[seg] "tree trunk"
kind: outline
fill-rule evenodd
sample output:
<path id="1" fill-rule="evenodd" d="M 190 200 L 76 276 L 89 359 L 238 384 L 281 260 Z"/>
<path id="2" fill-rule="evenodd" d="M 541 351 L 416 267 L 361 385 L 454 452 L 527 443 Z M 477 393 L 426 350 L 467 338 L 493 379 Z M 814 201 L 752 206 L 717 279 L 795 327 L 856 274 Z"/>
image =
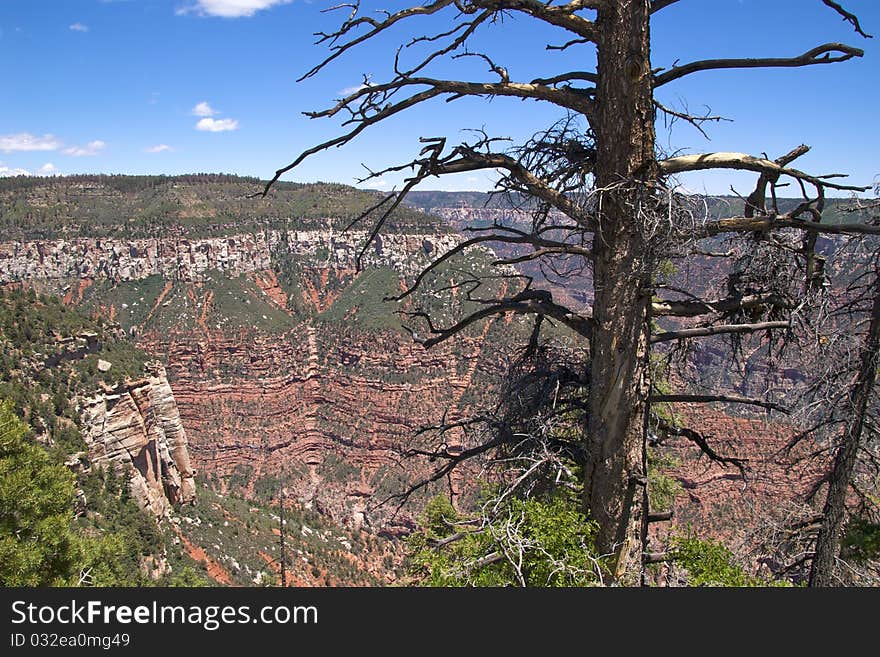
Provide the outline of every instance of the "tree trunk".
<path id="1" fill-rule="evenodd" d="M 641 582 L 642 556 L 647 526 L 647 475 L 644 427 L 647 398 L 647 315 L 650 299 L 650 259 L 642 213 L 654 214 L 653 196 L 657 173 L 654 146 L 654 111 L 650 59 L 649 0 L 619 0 L 598 11 L 598 60 L 596 185 L 600 192 L 599 226 L 592 244 L 595 288 L 594 318 L 597 325 L 591 340 L 591 383 L 586 444 L 588 456 L 585 472 L 585 508 L 599 526 L 597 546 L 601 553 L 613 555 L 613 575 L 618 584 L 637 585 Z"/>
<path id="2" fill-rule="evenodd" d="M 874 295 L 870 325 L 866 342 L 861 354 L 861 361 L 857 380 L 850 397 L 851 418 L 847 421 L 842 444 L 838 449 L 829 481 L 829 486 L 809 578 L 809 587 L 827 587 L 835 585 L 835 566 L 840 547 L 840 538 L 846 516 L 846 500 L 853 476 L 869 402 L 873 391 L 880 349 L 880 272 L 875 272 Z"/>

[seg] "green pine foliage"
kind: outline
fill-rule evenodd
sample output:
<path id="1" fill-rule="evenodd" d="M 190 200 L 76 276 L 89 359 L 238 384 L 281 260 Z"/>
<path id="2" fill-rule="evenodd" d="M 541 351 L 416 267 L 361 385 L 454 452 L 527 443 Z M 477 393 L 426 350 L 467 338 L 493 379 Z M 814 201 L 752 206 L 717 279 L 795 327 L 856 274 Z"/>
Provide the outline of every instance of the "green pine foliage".
<path id="1" fill-rule="evenodd" d="M 178 552 L 174 555 L 180 566 L 159 580 L 152 580 L 141 566 L 146 558 L 167 554 L 170 543 L 166 532 L 130 498 L 126 483 L 111 471 L 94 470 L 78 478 L 56 458 L 57 452 L 51 452 L 33 441 L 31 429 L 19 417 L 11 399 L 0 402 L 0 586 L 101 586 L 204 585 L 208 580 L 193 567 L 194 562 Z M 75 519 L 74 502 L 78 492 L 86 501 L 86 512 Z"/>
<path id="2" fill-rule="evenodd" d="M 750 575 L 740 566 L 736 564 L 733 552 L 719 541 L 700 539 L 692 535 L 673 537 L 672 545 L 675 563 L 687 571 L 687 585 L 694 587 L 751 587 L 790 586 L 790 582 L 768 580 Z"/>
<path id="3" fill-rule="evenodd" d="M 656 449 L 648 448 L 648 488 L 649 508 L 653 511 L 663 512 L 673 508 L 675 498 L 684 491 L 682 484 L 667 472 L 680 465 L 680 460 L 663 453 Z"/>
<path id="4" fill-rule="evenodd" d="M 880 525 L 865 518 L 852 518 L 846 527 L 841 546 L 842 557 L 858 562 L 863 563 L 870 560 L 880 559 Z"/>
<path id="5" fill-rule="evenodd" d="M 545 495 L 525 498 L 513 497 L 506 499 L 488 524 L 475 526 L 456 511 L 445 496 L 434 497 L 427 506 L 423 518 L 423 529 L 408 538 L 410 568 L 417 584 L 427 586 L 516 586 L 549 587 L 591 586 L 600 584 L 605 573 L 602 561 L 596 554 L 594 544 L 596 526 L 580 512 L 577 498 L 568 491 L 560 490 Z"/>
<path id="6" fill-rule="evenodd" d="M 61 465 L 54 463 L 47 452 L 27 439 L 29 429 L 15 414 L 12 401 L 0 401 L 0 583 L 4 586 L 41 586 L 66 584 L 73 577 L 80 559 L 80 542 L 71 527 L 71 512 L 74 495 L 74 476 Z"/>

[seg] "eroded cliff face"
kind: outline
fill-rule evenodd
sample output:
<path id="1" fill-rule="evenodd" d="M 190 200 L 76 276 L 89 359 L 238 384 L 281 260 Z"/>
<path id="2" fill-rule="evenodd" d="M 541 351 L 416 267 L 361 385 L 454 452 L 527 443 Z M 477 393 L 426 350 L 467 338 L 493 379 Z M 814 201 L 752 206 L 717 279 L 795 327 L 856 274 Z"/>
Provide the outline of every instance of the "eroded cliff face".
<path id="1" fill-rule="evenodd" d="M 105 279 L 115 282 L 138 280 L 157 275 L 169 280 L 198 281 L 210 270 L 221 271 L 230 277 L 270 269 L 274 259 L 284 255 L 306 256 L 333 269 L 352 268 L 368 234 L 361 231 L 342 233 L 329 230 L 287 231 L 272 230 L 201 239 L 168 238 L 124 240 L 120 239 L 83 238 L 76 239 L 0 242 L 0 281 L 9 282 L 35 280 Z M 462 239 L 453 233 L 419 234 L 397 234 L 380 235 L 364 254 L 362 264 L 387 266 L 406 276 L 416 273 L 432 258 L 458 244 Z"/>
<path id="2" fill-rule="evenodd" d="M 209 473 L 220 488 L 250 495 L 263 495 L 282 478 L 292 496 L 346 526 L 396 534 L 411 528 L 418 503 L 396 514 L 396 503 L 379 504 L 429 473 L 427 460 L 403 458 L 407 449 L 415 445 L 417 430 L 445 419 L 451 422 L 469 413 L 477 399 L 491 389 L 488 383 L 497 375 L 502 363 L 476 337 L 428 351 L 404 334 L 328 331 L 326 326 L 304 324 L 288 333 L 270 336 L 244 331 L 234 333 L 215 331 L 194 335 L 144 333 L 139 343 L 150 352 L 167 354 L 169 374 L 188 434 L 193 462 L 201 472 Z M 457 494 L 465 487 L 457 474 L 449 483 Z M 456 433 L 446 437 L 454 442 Z"/>
<path id="3" fill-rule="evenodd" d="M 146 378 L 122 384 L 114 389 L 108 389 L 83 401 L 81 405 L 85 439 L 89 447 L 90 460 L 95 467 L 109 466 L 128 479 L 132 496 L 140 507 L 159 517 L 167 515 L 175 505 L 192 502 L 195 497 L 194 471 L 190 463 L 187 437 L 172 390 L 163 367 L 156 364 Z"/>

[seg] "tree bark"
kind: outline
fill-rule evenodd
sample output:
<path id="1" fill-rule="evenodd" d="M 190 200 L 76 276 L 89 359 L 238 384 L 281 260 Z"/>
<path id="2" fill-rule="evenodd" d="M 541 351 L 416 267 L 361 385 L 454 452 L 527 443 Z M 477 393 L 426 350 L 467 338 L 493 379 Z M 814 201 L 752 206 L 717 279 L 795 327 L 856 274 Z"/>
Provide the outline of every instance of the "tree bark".
<path id="1" fill-rule="evenodd" d="M 655 134 L 651 68 L 648 0 L 622 0 L 603 4 L 598 13 L 598 67 L 595 178 L 601 195 L 598 227 L 593 241 L 595 294 L 594 319 L 596 324 L 591 341 L 591 382 L 586 443 L 588 457 L 585 470 L 584 508 L 598 524 L 597 546 L 602 554 L 612 554 L 613 576 L 617 584 L 638 585 L 641 580 L 643 547 L 647 530 L 647 475 L 644 424 L 648 393 L 647 377 L 649 285 L 649 254 L 639 211 L 653 212 L 653 192 L 658 173 L 654 150 Z"/>
<path id="2" fill-rule="evenodd" d="M 873 306 L 867 339 L 861 354 L 861 360 L 857 380 L 850 397 L 851 419 L 847 422 L 842 443 L 837 452 L 829 481 L 829 486 L 808 582 L 810 587 L 829 587 L 835 585 L 835 567 L 840 548 L 840 539 L 846 517 L 846 499 L 851 485 L 869 403 L 874 387 L 880 350 L 880 271 L 875 273 Z"/>

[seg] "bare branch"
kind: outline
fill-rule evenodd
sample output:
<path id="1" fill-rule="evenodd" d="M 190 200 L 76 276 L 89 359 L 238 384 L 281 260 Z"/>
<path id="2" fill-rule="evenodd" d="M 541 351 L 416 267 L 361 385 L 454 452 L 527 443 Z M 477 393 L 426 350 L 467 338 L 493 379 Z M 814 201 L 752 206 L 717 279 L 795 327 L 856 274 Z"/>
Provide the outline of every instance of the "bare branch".
<path id="1" fill-rule="evenodd" d="M 728 457 L 720 455 L 710 446 L 707 438 L 700 433 L 690 428 L 674 426 L 662 418 L 658 418 L 658 424 L 660 429 L 670 435 L 686 438 L 698 446 L 702 452 L 708 456 L 711 460 L 723 465 L 733 465 L 738 469 L 743 477 L 745 477 L 745 469 L 748 459 L 736 457 Z"/>
<path id="2" fill-rule="evenodd" d="M 318 43 L 328 42 L 333 46 L 333 53 L 297 80 L 298 82 L 314 76 L 328 64 L 352 48 L 370 39 L 404 19 L 419 15 L 431 15 L 451 5 L 455 4 L 455 0 L 438 0 L 424 6 L 411 7 L 392 14 L 381 22 L 369 17 L 356 17 L 359 7 L 359 1 L 354 5 L 351 16 L 343 24 L 338 31 L 331 34 L 318 33 L 319 38 Z M 333 45 L 336 41 L 363 25 L 368 25 L 373 28 L 344 44 L 338 45 Z"/>
<path id="3" fill-rule="evenodd" d="M 580 38 L 570 40 L 561 45 L 556 45 L 550 44 L 546 45 L 546 50 L 556 50 L 563 51 L 575 45 L 590 43 L 593 41 L 589 39 Z"/>
<path id="4" fill-rule="evenodd" d="M 592 72 L 578 71 L 573 71 L 554 76 L 549 78 L 537 78 L 531 81 L 532 84 L 553 85 L 563 82 L 569 82 L 573 80 L 578 80 L 596 83 L 598 79 L 597 74 Z"/>
<path id="5" fill-rule="evenodd" d="M 707 139 L 709 139 L 708 135 L 701 125 L 706 122 L 718 122 L 728 120 L 720 116 L 705 115 L 699 116 L 693 115 L 686 112 L 680 112 L 667 107 L 655 99 L 654 102 L 655 107 L 665 114 L 678 119 L 684 120 L 695 128 Z"/>
<path id="6" fill-rule="evenodd" d="M 669 300 L 657 301 L 652 304 L 652 313 L 656 316 L 692 317 L 714 313 L 727 313 L 766 306 L 773 306 L 783 308 L 789 307 L 785 300 L 773 293 L 766 293 L 762 294 L 755 294 L 712 301 L 679 301 Z"/>
<path id="7" fill-rule="evenodd" d="M 448 94 L 453 97 L 472 96 L 505 96 L 546 101 L 589 116 L 593 111 L 593 102 L 588 95 L 580 90 L 568 88 L 558 88 L 537 83 L 511 82 L 505 78 L 498 82 L 474 82 L 417 77 L 397 78 L 391 82 L 366 86 L 341 99 L 336 105 L 325 110 L 305 113 L 310 118 L 320 118 L 334 116 L 342 110 L 350 108 L 354 102 L 363 99 L 368 110 L 372 110 L 375 104 L 372 99 L 389 97 L 388 94 L 410 86 L 426 86 L 439 93 L 432 95 Z M 357 111 L 355 119 L 351 119 L 347 122 L 371 120 L 375 114 L 367 115 L 361 111 Z M 416 103 L 408 99 L 403 102 L 408 107 L 427 99 L 420 99 Z M 384 109 L 376 114 L 382 114 Z M 421 94 L 413 97 L 418 98 Z"/>
<path id="8" fill-rule="evenodd" d="M 755 189 L 746 201 L 745 208 L 745 216 L 750 217 L 756 214 L 766 214 L 766 196 L 768 184 L 774 184 L 779 180 L 780 172 L 770 173 L 760 173 Z M 786 154 L 776 159 L 774 163 L 783 168 L 799 157 L 807 153 L 811 149 L 806 145 L 802 144 L 797 147 Z"/>
<path id="9" fill-rule="evenodd" d="M 563 193 L 549 186 L 546 181 L 541 179 L 515 159 L 507 155 L 494 153 L 481 153 L 469 149 L 461 151 L 462 155 L 461 159 L 445 162 L 432 173 L 436 175 L 464 172 L 486 169 L 505 169 L 524 186 L 526 190 L 534 196 L 548 203 L 568 216 L 579 222 L 586 228 L 592 228 L 594 223 L 577 203 L 569 198 Z"/>
<path id="10" fill-rule="evenodd" d="M 494 265 L 512 265 L 530 261 L 553 255 L 569 255 L 576 254 L 589 258 L 590 250 L 579 247 L 572 247 L 568 245 L 562 245 L 560 246 L 555 246 L 538 249 L 532 252 L 512 258 L 495 260 L 491 263 Z"/>
<path id="11" fill-rule="evenodd" d="M 567 308 L 553 302 L 550 293 L 542 290 L 527 290 L 514 297 L 500 300 L 471 314 L 448 328 L 435 328 L 425 312 L 405 313 L 410 316 L 425 319 L 434 337 L 420 341 L 427 349 L 452 337 L 477 321 L 490 317 L 509 313 L 522 314 L 543 315 L 557 320 L 585 338 L 589 338 L 592 332 L 594 320 L 575 313 Z"/>
<path id="12" fill-rule="evenodd" d="M 861 27 L 858 18 L 852 13 L 847 11 L 838 3 L 832 0 L 822 0 L 823 4 L 829 7 L 838 13 L 844 21 L 849 22 L 857 33 L 866 38 L 873 38 L 873 36 L 864 32 Z"/>
<path id="13" fill-rule="evenodd" d="M 758 68 L 779 67 L 800 67 L 819 64 L 827 64 L 841 62 L 865 55 L 863 50 L 843 44 L 835 43 L 829 43 L 816 47 L 797 57 L 785 58 L 741 58 L 702 60 L 675 67 L 666 72 L 655 75 L 655 88 L 685 76 L 700 71 L 724 69 Z"/>
<path id="14" fill-rule="evenodd" d="M 758 217 L 732 217 L 708 222 L 695 231 L 695 237 L 709 237 L 725 233 L 766 231 L 776 228 L 793 228 L 823 234 L 854 235 L 880 235 L 880 226 L 857 223 L 849 224 L 835 224 L 821 223 L 794 218 L 790 213 L 785 215 Z"/>
<path id="15" fill-rule="evenodd" d="M 385 84 L 368 86 L 355 92 L 327 110 L 307 113 L 310 118 L 329 117 L 344 109 L 350 110 L 354 117 L 345 122 L 357 124 L 349 132 L 321 143 L 304 151 L 289 164 L 277 170 L 262 192 L 263 197 L 281 176 L 295 168 L 311 155 L 348 144 L 368 127 L 384 121 L 402 111 L 443 95 L 449 95 L 453 98 L 465 96 L 506 96 L 545 101 L 567 108 L 589 117 L 593 113 L 594 103 L 588 96 L 573 89 L 512 82 L 484 83 L 413 77 Z M 470 171 L 483 168 L 505 168 L 514 173 L 525 169 L 509 156 L 497 155 L 495 163 L 484 160 L 478 167 L 476 161 L 471 162 L 471 168 L 462 167 L 461 171 Z M 376 100 L 386 94 L 413 85 L 431 87 L 396 103 L 384 105 L 378 110 Z M 530 174 L 530 182 L 524 184 L 547 189 L 546 184 Z M 358 100 L 363 100 L 358 110 L 351 109 L 351 104 Z M 465 167 L 465 162 L 459 162 L 456 166 Z M 430 175 L 441 175 L 439 171 Z"/>
<path id="16" fill-rule="evenodd" d="M 589 256 L 590 251 L 585 248 L 549 240 L 530 234 L 521 233 L 517 235 L 503 235 L 495 234 L 479 236 L 462 242 L 431 261 L 429 265 L 420 271 L 412 285 L 398 296 L 388 297 L 384 300 L 393 300 L 400 301 L 416 291 L 427 275 L 454 256 L 480 244 L 496 242 L 500 243 L 532 245 L 538 247 L 545 247 L 559 253 Z M 492 264 L 501 264 L 500 260 Z"/>
<path id="17" fill-rule="evenodd" d="M 774 321 L 751 324 L 727 325 L 694 328 L 669 331 L 651 336 L 651 344 L 656 343 L 680 339 L 705 336 L 736 333 L 736 334 L 757 332 L 757 331 L 789 328 L 791 323 L 784 321 Z"/>
<path id="18" fill-rule="evenodd" d="M 832 174 L 821 176 L 813 176 L 795 169 L 785 167 L 767 159 L 759 158 L 742 153 L 728 152 L 717 152 L 675 157 L 660 161 L 659 165 L 662 172 L 667 175 L 671 175 L 684 172 L 712 169 L 724 169 L 743 170 L 780 175 L 784 175 L 807 182 L 815 186 L 850 191 L 867 191 L 870 187 L 864 186 L 851 186 L 828 182 L 830 178 L 844 177 L 843 174 Z"/>
<path id="19" fill-rule="evenodd" d="M 581 2 L 575 1 L 559 6 L 555 6 L 540 0 L 473 0 L 473 4 L 480 8 L 493 9 L 497 11 L 504 10 L 520 11 L 540 19 L 548 23 L 564 29 L 587 41 L 596 41 L 597 29 L 595 23 L 576 14 L 576 12 L 585 9 L 596 9 L 602 6 L 603 2 Z"/>
<path id="20" fill-rule="evenodd" d="M 291 163 L 277 170 L 272 178 L 268 182 L 263 189 L 262 196 L 266 196 L 273 185 L 285 173 L 295 168 L 307 158 L 315 154 L 332 148 L 341 146 L 349 142 L 371 125 L 375 124 L 403 110 L 440 95 L 442 91 L 435 89 L 431 89 L 412 96 L 397 104 L 385 107 L 382 111 L 365 118 L 353 129 L 347 133 L 326 141 L 304 151 Z"/>
<path id="21" fill-rule="evenodd" d="M 596 28 L 594 23 L 576 14 L 579 10 L 596 8 L 602 3 L 571 2 L 563 6 L 555 6 L 536 0 L 473 0 L 466 5 L 456 0 L 438 0 L 423 6 L 410 7 L 392 14 L 387 14 L 383 21 L 366 16 L 357 16 L 360 6 L 359 1 L 352 5 L 352 13 L 337 31 L 330 33 L 317 33 L 319 43 L 330 43 L 332 50 L 331 54 L 301 77 L 298 81 L 313 77 L 330 63 L 351 49 L 377 36 L 401 21 L 417 16 L 429 16 L 453 5 L 464 14 L 475 14 L 480 8 L 486 11 L 472 23 L 482 22 L 489 16 L 505 10 L 519 11 L 569 31 L 585 42 L 594 41 L 596 36 Z M 358 36 L 352 36 L 355 31 L 364 26 L 370 28 Z M 337 46 L 335 42 L 350 36 L 350 40 Z"/>
<path id="22" fill-rule="evenodd" d="M 714 402 L 731 403 L 758 406 L 764 408 L 781 412 L 785 414 L 790 414 L 791 410 L 775 403 L 754 399 L 731 395 L 708 395 L 686 394 L 659 394 L 649 396 L 649 402 L 654 403 L 710 403 Z"/>
<path id="23" fill-rule="evenodd" d="M 678 2 L 680 0 L 652 0 L 650 9 L 650 13 L 652 14 L 661 10 Z"/>

